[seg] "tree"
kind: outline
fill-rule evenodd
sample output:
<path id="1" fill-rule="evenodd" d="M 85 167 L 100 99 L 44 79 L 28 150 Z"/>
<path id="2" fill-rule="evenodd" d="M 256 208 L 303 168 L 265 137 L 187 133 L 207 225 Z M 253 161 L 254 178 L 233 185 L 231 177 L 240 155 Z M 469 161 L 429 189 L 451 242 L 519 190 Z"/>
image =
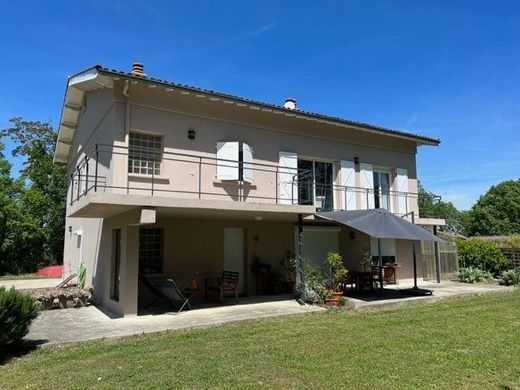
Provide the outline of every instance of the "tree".
<path id="1" fill-rule="evenodd" d="M 11 165 L 5 158 L 3 153 L 4 145 L 0 142 L 0 271 L 7 266 L 7 257 L 3 255 L 3 250 L 8 232 L 7 227 L 13 205 L 13 183 L 10 174 Z"/>
<path id="2" fill-rule="evenodd" d="M 520 179 L 516 180 L 508 180 L 490 188 L 486 194 L 482 195 L 469 212 L 467 229 L 469 235 L 507 235 L 520 233 Z"/>
<path id="3" fill-rule="evenodd" d="M 0 273 L 11 272 L 32 272 L 40 265 L 62 261 L 67 184 L 65 167 L 53 165 L 53 152 L 57 135 L 50 123 L 37 121 L 26 121 L 21 118 L 14 118 L 10 120 L 12 127 L 0 131 L 0 136 L 11 139 L 16 146 L 13 150 L 13 156 L 21 156 L 26 158 L 18 179 L 14 180 L 10 179 L 8 195 L 3 195 L 0 190 L 1 202 L 9 202 L 6 212 L 4 235 L 0 245 L 0 253 L 4 262 L 0 264 Z M 2 177 L 2 159 L 0 159 L 0 177 Z"/>
<path id="4" fill-rule="evenodd" d="M 446 225 L 440 228 L 442 229 L 459 233 L 464 233 L 465 227 L 465 213 L 460 211 L 450 202 L 445 202 L 441 200 L 439 196 L 437 196 L 432 193 L 425 190 L 420 181 L 418 184 L 418 195 L 419 215 L 423 218 L 440 218 L 446 220 Z"/>

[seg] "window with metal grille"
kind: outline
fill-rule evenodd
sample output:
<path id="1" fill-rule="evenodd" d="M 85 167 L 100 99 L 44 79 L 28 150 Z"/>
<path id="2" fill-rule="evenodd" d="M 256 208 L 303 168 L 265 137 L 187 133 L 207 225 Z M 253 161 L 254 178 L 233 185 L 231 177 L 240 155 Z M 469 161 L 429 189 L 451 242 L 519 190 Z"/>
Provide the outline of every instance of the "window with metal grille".
<path id="1" fill-rule="evenodd" d="M 132 173 L 148 175 L 160 175 L 162 155 L 162 145 L 161 136 L 142 133 L 130 133 L 129 138 L 129 151 L 128 172 Z"/>
<path id="2" fill-rule="evenodd" d="M 151 274 L 162 273 L 163 269 L 163 230 L 160 228 L 141 228 L 139 236 L 139 272 L 142 274 Z"/>

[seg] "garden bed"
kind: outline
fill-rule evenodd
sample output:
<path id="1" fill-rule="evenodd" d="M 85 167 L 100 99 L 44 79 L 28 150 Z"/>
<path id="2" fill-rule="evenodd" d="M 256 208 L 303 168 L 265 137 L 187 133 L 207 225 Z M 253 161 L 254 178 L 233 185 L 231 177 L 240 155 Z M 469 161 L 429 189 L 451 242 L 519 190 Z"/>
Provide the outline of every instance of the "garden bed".
<path id="1" fill-rule="evenodd" d="M 48 310 L 69 308 L 82 307 L 87 305 L 93 291 L 86 289 L 81 289 L 77 287 L 69 287 L 59 288 L 55 287 L 53 288 L 45 288 L 27 289 L 22 291 L 32 296 L 40 305 L 42 310 Z"/>

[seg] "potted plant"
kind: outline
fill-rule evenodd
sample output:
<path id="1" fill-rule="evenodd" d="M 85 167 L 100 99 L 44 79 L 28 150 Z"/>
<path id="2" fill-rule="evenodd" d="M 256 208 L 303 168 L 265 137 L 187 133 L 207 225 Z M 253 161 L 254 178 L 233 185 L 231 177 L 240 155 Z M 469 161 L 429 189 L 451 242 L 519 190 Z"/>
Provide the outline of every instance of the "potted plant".
<path id="1" fill-rule="evenodd" d="M 360 263 L 364 270 L 367 271 L 371 270 L 374 265 L 375 265 L 374 262 L 373 257 L 372 257 L 370 248 L 365 248 L 361 256 Z"/>
<path id="2" fill-rule="evenodd" d="M 282 274 L 283 282 L 282 280 L 283 286 L 283 291 L 289 293 L 295 292 L 296 280 L 296 269 L 297 261 L 294 254 L 290 251 L 287 251 L 280 261 L 281 270 Z"/>
<path id="3" fill-rule="evenodd" d="M 339 297 L 343 295 L 343 291 L 339 289 L 341 284 L 345 281 L 348 274 L 348 271 L 344 265 L 342 256 L 336 252 L 328 252 L 325 263 L 329 269 L 329 277 L 330 287 L 332 298 L 337 300 Z"/>

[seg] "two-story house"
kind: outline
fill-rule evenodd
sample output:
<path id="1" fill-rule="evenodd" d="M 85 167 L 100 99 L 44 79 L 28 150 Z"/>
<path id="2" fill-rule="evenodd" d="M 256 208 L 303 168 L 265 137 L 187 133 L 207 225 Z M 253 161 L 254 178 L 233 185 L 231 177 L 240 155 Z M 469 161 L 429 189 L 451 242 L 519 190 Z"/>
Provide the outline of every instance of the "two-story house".
<path id="1" fill-rule="evenodd" d="M 182 288 L 195 278 L 201 286 L 206 277 L 217 276 L 225 269 L 240 272 L 240 293 L 255 294 L 261 282 L 252 265 L 256 262 L 269 265 L 273 275 L 280 270 L 280 260 L 289 252 L 297 252 L 296 233 L 299 216 L 303 221 L 305 258 L 320 264 L 329 250 L 340 251 L 349 270 L 359 269 L 361 257 L 366 250 L 374 252 L 374 243 L 367 235 L 314 218 L 316 211 L 385 208 L 400 216 L 418 211 L 416 153 L 419 145 L 439 145 L 439 139 L 300 110 L 292 98 L 280 106 L 147 77 L 141 64 L 135 64 L 129 73 L 96 66 L 69 77 L 66 88 L 54 161 L 68 166 L 69 180 L 64 256 L 64 276 L 77 271 L 80 263 L 86 264 L 87 284 L 93 286 L 96 300 L 107 308 L 123 315 L 138 314 L 140 296 L 139 275 L 165 274 L 173 276 Z M 383 256 L 394 258 L 401 265 L 400 278 L 412 277 L 410 242 L 384 239 Z"/>

